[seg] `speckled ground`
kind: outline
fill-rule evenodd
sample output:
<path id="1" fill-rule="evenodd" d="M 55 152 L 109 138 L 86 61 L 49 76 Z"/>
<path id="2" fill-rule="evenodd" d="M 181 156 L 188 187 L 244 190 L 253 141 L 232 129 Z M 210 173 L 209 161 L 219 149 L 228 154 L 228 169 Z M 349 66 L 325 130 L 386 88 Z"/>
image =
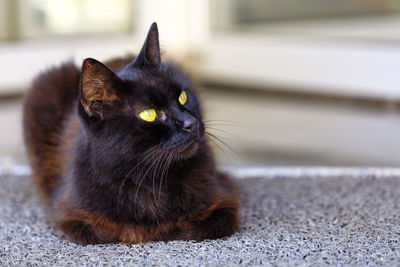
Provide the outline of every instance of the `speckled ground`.
<path id="1" fill-rule="evenodd" d="M 130 265 L 288 265 L 294 266 L 319 264 L 350 265 L 381 265 L 396 266 L 400 265 L 400 177 L 384 172 L 359 172 L 340 175 L 340 171 L 332 172 L 328 170 L 305 172 L 286 169 L 286 171 L 264 173 L 262 177 L 254 177 L 238 180 L 242 190 L 242 205 L 241 212 L 243 223 L 239 232 L 233 236 L 219 240 L 199 242 L 188 242 L 178 241 L 166 243 L 161 242 L 135 245 L 101 245 L 82 247 L 68 242 L 62 234 L 45 221 L 44 213 L 28 176 L 0 175 L 0 265 L 9 266 L 44 265 L 48 266 L 111 265 L 117 266 Z"/>

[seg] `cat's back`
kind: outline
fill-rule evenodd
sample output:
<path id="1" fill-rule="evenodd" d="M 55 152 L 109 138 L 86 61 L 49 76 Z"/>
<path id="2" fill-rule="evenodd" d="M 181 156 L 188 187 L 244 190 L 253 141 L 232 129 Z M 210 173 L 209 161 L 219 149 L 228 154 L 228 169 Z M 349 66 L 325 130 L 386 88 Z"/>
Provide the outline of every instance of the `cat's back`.
<path id="1" fill-rule="evenodd" d="M 23 118 L 24 138 L 30 163 L 33 170 L 34 182 L 38 185 L 41 192 L 45 197 L 50 196 L 57 184 L 64 168 L 63 164 L 61 146 L 66 125 L 74 114 L 76 103 L 78 98 L 80 74 L 78 69 L 72 62 L 68 62 L 58 67 L 53 68 L 40 74 L 33 82 L 30 89 L 26 93 L 23 106 Z"/>

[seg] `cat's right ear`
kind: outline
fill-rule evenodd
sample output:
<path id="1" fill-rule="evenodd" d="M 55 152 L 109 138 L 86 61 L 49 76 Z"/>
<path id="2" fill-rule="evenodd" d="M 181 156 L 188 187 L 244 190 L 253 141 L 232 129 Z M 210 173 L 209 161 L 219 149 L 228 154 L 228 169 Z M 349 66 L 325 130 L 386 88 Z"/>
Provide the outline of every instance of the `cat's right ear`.
<path id="1" fill-rule="evenodd" d="M 157 24 L 154 22 L 150 27 L 145 41 L 141 50 L 139 54 L 132 63 L 132 66 L 139 67 L 156 67 L 160 65 L 161 59 L 160 47 L 159 42 L 159 36 Z"/>
<path id="2" fill-rule="evenodd" d="M 82 67 L 81 82 L 80 86 L 81 90 L 81 97 L 80 101 L 86 112 L 89 116 L 93 116 L 102 119 L 110 118 L 117 115 L 119 108 L 121 105 L 121 99 L 117 89 L 120 82 L 120 79 L 113 72 L 100 62 L 92 58 L 88 58 L 84 60 Z"/>

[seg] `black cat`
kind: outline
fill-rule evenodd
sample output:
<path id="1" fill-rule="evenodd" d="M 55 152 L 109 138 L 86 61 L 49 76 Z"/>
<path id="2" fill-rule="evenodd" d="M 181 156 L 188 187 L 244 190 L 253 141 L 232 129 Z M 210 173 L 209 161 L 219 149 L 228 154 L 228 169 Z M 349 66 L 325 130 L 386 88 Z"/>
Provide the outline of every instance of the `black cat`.
<path id="1" fill-rule="evenodd" d="M 218 172 L 204 132 L 205 128 L 201 115 L 200 104 L 195 92 L 186 75 L 174 64 L 161 62 L 157 25 L 153 23 L 139 56 L 115 59 L 103 64 L 91 58 L 84 60 L 81 71 L 70 63 L 41 74 L 34 82 L 25 99 L 24 106 L 24 135 L 30 162 L 34 172 L 34 179 L 49 206 L 50 214 L 69 239 L 80 244 L 119 242 L 134 243 L 158 240 L 199 240 L 223 237 L 234 233 L 239 227 L 238 207 L 239 203 L 238 192 L 229 177 Z"/>

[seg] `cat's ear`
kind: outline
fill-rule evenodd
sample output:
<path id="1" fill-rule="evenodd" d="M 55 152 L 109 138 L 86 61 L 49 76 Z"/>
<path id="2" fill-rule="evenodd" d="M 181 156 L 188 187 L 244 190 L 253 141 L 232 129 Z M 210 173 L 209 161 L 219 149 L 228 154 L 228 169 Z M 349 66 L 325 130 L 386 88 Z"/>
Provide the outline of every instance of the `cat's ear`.
<path id="1" fill-rule="evenodd" d="M 117 88 L 121 80 L 113 72 L 100 62 L 92 58 L 88 58 L 84 60 L 82 67 L 81 84 L 80 86 L 81 90 L 81 98 L 80 100 L 86 112 L 90 116 L 94 116 L 101 119 L 109 118 L 115 116 L 118 112 L 121 102 L 120 95 Z"/>
<path id="2" fill-rule="evenodd" d="M 154 22 L 151 26 L 147 35 L 146 39 L 142 48 L 138 56 L 137 56 L 132 64 L 134 66 L 140 66 L 138 67 L 148 66 L 152 67 L 157 66 L 160 64 L 161 60 L 160 48 L 159 43 L 159 36 L 158 31 L 157 24 Z"/>

